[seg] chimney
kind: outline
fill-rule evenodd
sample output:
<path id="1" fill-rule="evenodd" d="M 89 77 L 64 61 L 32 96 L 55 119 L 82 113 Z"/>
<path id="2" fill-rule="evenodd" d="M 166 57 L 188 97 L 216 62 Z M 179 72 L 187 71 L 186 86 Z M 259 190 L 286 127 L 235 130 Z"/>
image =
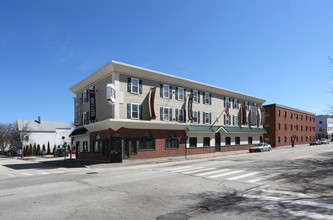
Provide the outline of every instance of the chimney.
<path id="1" fill-rule="evenodd" d="M 38 116 L 38 122 L 40 125 L 41 121 L 40 116 Z"/>

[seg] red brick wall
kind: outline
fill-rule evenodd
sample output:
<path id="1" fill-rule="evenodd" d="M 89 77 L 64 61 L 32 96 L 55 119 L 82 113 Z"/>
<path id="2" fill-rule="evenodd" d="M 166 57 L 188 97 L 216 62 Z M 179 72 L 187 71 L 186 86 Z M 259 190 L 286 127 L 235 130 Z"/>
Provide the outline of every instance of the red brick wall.
<path id="1" fill-rule="evenodd" d="M 269 128 L 266 128 L 268 134 L 264 134 L 264 138 L 268 138 L 270 139 L 269 143 L 274 147 L 292 145 L 291 138 L 294 135 L 299 138 L 295 140 L 295 145 L 300 144 L 306 144 L 310 143 L 310 136 L 312 140 L 315 135 L 315 127 L 316 125 L 315 120 L 315 116 L 313 115 L 291 110 L 276 106 L 269 106 L 265 107 L 265 111 L 269 111 L 270 114 L 268 118 L 266 116 L 265 125 L 269 125 Z M 292 118 L 290 117 L 290 113 L 294 114 Z M 278 125 L 280 122 L 280 130 L 278 130 Z M 278 116 L 278 110 L 280 110 L 280 116 Z M 278 137 L 280 137 L 280 143 L 278 143 Z M 287 142 L 284 141 L 285 137 L 287 137 Z M 287 125 L 287 129 L 285 131 L 285 124 Z M 286 117 L 284 117 L 284 112 L 286 112 Z M 296 114 L 298 114 L 298 119 L 296 119 Z M 303 120 L 301 120 L 301 115 L 303 115 Z M 303 126 L 303 131 L 301 130 L 301 126 Z M 299 126 L 297 131 L 296 126 Z M 306 125 L 309 129 L 306 130 Z M 291 124 L 293 128 L 291 131 Z M 309 127 L 311 127 L 311 131 L 310 131 Z M 300 138 L 303 137 L 303 140 Z M 308 140 L 305 138 L 308 137 Z M 311 122 L 310 118 L 311 116 Z"/>
<path id="2" fill-rule="evenodd" d="M 247 150 L 251 147 L 255 145 L 238 145 L 236 146 L 225 146 L 221 147 L 221 151 L 223 152 L 228 151 L 243 150 Z"/>
<path id="3" fill-rule="evenodd" d="M 215 147 L 198 147 L 196 148 L 187 148 L 186 154 L 188 155 L 193 154 L 209 153 L 211 153 L 215 152 Z"/>

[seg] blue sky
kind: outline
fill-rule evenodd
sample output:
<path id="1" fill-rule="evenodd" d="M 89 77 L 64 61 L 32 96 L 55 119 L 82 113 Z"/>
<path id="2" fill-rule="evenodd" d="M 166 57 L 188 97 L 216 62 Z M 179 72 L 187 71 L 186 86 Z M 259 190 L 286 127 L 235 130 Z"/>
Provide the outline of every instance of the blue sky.
<path id="1" fill-rule="evenodd" d="M 69 88 L 107 63 L 114 60 L 198 81 L 266 99 L 266 104 L 276 103 L 320 114 L 326 114 L 333 99 L 331 91 L 333 82 L 333 63 L 329 62 L 328 56 L 333 57 L 333 0 L 277 0 L 273 1 L 261 0 L 215 0 L 180 0 L 123 1 L 85 0 L 0 0 L 0 73 L 3 92 L 0 108 L 0 123 L 15 122 L 16 119 L 36 119 L 40 115 L 42 120 L 70 122 L 74 120 L 73 94 Z"/>

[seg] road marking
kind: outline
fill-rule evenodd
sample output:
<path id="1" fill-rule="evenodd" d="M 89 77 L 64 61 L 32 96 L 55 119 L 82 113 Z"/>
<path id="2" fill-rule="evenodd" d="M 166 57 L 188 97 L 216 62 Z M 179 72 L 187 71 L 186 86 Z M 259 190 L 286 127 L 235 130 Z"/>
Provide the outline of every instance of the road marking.
<path id="1" fill-rule="evenodd" d="M 12 174 L 8 174 L 9 177 L 16 177 L 16 176 Z"/>
<path id="2" fill-rule="evenodd" d="M 171 172 L 180 172 L 194 170 L 200 169 L 205 167 L 193 167 L 191 168 L 186 168 L 174 171 Z"/>
<path id="3" fill-rule="evenodd" d="M 285 212 L 291 215 L 293 215 L 298 217 L 305 216 L 314 219 L 318 219 L 333 220 L 333 216 L 331 215 L 325 215 L 311 212 L 301 211 L 294 211 L 289 209 L 276 207 L 267 205 L 260 205 L 260 207 L 265 209 L 272 210 L 278 210 L 280 212 Z"/>
<path id="4" fill-rule="evenodd" d="M 279 175 L 279 173 L 275 174 L 272 174 L 260 177 L 246 181 L 246 182 L 251 183 L 256 183 L 256 182 L 265 180 L 275 176 Z"/>
<path id="5" fill-rule="evenodd" d="M 40 171 L 39 171 L 41 174 L 46 175 L 50 174 L 51 173 Z"/>
<path id="6" fill-rule="evenodd" d="M 202 169 L 194 170 L 185 172 L 181 172 L 184 174 L 188 174 L 200 172 L 214 169 L 216 168 L 200 168 Z"/>
<path id="7" fill-rule="evenodd" d="M 227 173 L 217 174 L 218 175 L 208 176 L 211 178 L 216 178 L 224 176 L 231 175 L 237 173 L 243 172 L 245 170 L 235 170 L 237 171 L 232 171 Z"/>
<path id="8" fill-rule="evenodd" d="M 236 180 L 244 178 L 258 174 L 258 172 L 251 172 L 253 173 L 244 174 L 239 176 L 228 178 L 226 179 L 229 180 Z"/>
<path id="9" fill-rule="evenodd" d="M 174 168 L 176 167 L 165 169 L 159 170 L 162 171 L 171 171 L 180 169 L 189 168 L 193 166 L 184 166 L 182 167 L 178 167 Z"/>
<path id="10" fill-rule="evenodd" d="M 32 176 L 32 174 L 24 172 L 20 174 L 27 176 Z"/>
<path id="11" fill-rule="evenodd" d="M 286 191 L 273 190 L 263 189 L 258 189 L 255 188 L 250 190 L 251 191 L 263 192 L 274 193 L 288 195 L 290 195 L 304 198 L 308 198 L 319 199 L 323 197 L 321 196 L 320 196 L 309 194 L 300 193 L 296 192 Z"/>
<path id="12" fill-rule="evenodd" d="M 220 170 L 214 171 L 203 173 L 197 174 L 194 176 L 203 176 L 213 174 L 223 172 L 231 170 L 229 169 L 224 169 Z"/>
<path id="13" fill-rule="evenodd" d="M 323 208 L 329 209 L 333 209 L 333 205 L 331 204 L 322 203 L 318 203 L 310 201 L 305 201 L 292 199 L 288 199 L 277 197 L 264 196 L 256 195 L 251 195 L 243 194 L 243 198 L 244 197 L 252 199 L 256 199 L 270 201 L 274 201 L 283 203 L 287 203 L 300 205 L 304 205 Z"/>

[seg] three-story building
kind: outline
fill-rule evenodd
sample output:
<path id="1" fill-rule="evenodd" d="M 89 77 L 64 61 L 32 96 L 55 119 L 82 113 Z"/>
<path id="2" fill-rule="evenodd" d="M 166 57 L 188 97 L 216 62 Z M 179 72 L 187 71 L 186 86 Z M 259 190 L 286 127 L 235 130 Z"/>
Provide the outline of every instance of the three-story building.
<path id="1" fill-rule="evenodd" d="M 163 73 L 126 64 L 112 61 L 69 89 L 76 94 L 75 103 L 75 121 L 76 129 L 72 132 L 71 136 L 80 153 L 80 158 L 88 159 L 109 160 L 113 162 L 119 162 L 125 159 L 171 156 L 241 149 L 246 149 L 262 140 L 264 131 L 263 126 L 264 112 L 262 105 L 266 100 L 252 96 Z"/>

